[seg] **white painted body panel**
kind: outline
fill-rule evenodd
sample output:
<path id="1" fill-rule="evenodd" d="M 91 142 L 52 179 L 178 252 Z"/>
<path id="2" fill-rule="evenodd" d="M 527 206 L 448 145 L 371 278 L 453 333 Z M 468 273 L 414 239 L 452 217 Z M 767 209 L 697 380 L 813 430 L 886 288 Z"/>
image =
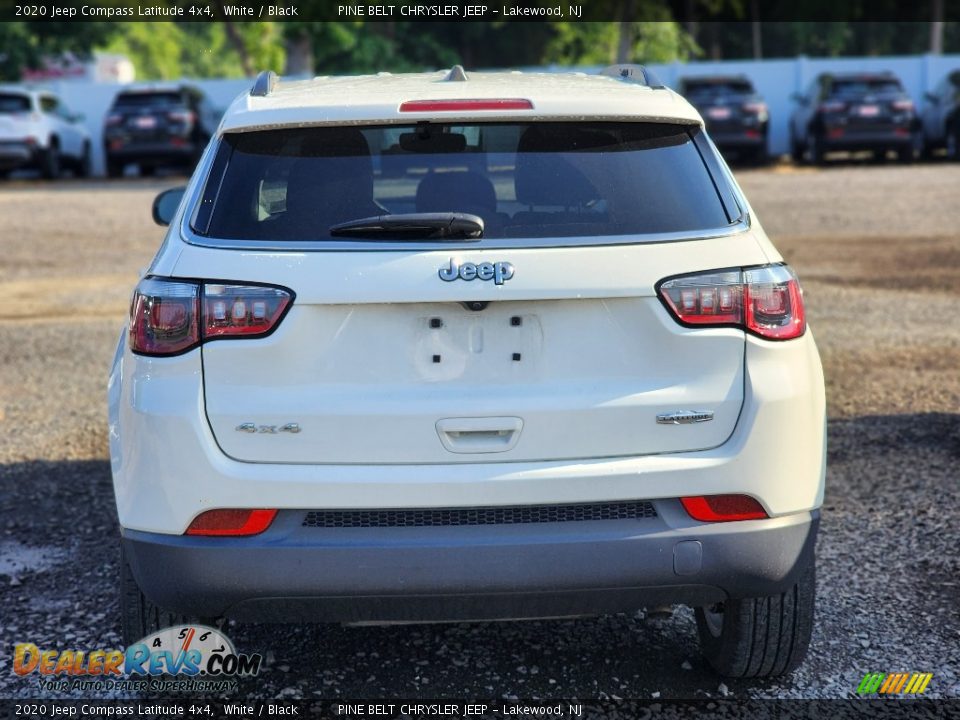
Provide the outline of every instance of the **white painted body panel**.
<path id="1" fill-rule="evenodd" d="M 723 445 L 707 451 L 609 459 L 515 463 L 318 465 L 246 463 L 230 459 L 217 446 L 203 412 L 203 385 L 199 350 L 175 358 L 141 358 L 130 353 L 123 335 L 110 380 L 110 447 L 119 521 L 124 528 L 180 535 L 197 513 L 216 507 L 343 508 L 467 507 L 668 498 L 694 494 L 745 493 L 757 498 L 771 516 L 787 515 L 821 506 L 825 465 L 825 407 L 822 371 L 811 332 L 785 344 L 746 338 L 744 405 L 734 433 Z"/>

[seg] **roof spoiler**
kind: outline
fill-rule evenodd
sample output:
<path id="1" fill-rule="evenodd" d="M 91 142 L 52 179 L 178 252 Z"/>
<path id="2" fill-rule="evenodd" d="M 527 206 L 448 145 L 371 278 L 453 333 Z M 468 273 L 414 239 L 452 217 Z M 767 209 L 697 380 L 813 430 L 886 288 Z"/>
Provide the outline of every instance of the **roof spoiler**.
<path id="1" fill-rule="evenodd" d="M 258 75 L 249 93 L 251 97 L 265 97 L 272 93 L 279 83 L 279 78 L 274 71 L 265 70 Z"/>
<path id="2" fill-rule="evenodd" d="M 643 66 L 635 64 L 615 64 L 604 69 L 598 74 L 616 78 L 624 81 L 631 82 L 647 86 L 653 89 L 664 89 L 665 87 L 651 71 Z"/>

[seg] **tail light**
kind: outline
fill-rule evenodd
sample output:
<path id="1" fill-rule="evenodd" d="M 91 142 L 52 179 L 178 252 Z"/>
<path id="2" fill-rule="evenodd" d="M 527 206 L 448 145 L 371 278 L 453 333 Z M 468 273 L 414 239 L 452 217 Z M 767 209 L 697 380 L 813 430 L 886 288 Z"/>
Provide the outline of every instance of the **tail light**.
<path id="1" fill-rule="evenodd" d="M 801 287 L 795 273 L 787 265 L 771 265 L 757 268 L 699 273 L 671 278 L 657 284 L 659 297 L 673 316 L 682 324 L 690 326 L 738 326 L 762 338 L 781 340 L 796 338 L 804 334 L 806 327 Z"/>
<path id="2" fill-rule="evenodd" d="M 843 112 L 847 107 L 846 103 L 841 101 L 825 101 L 819 107 L 820 112 L 831 113 Z"/>
<path id="3" fill-rule="evenodd" d="M 743 105 L 743 111 L 746 112 L 762 116 L 767 114 L 768 110 L 766 103 L 760 102 L 748 102 Z"/>
<path id="4" fill-rule="evenodd" d="M 193 124 L 195 117 L 193 111 L 175 110 L 167 113 L 167 118 L 172 122 L 187 124 Z"/>
<path id="5" fill-rule="evenodd" d="M 188 527 L 185 534 L 197 536 L 249 536 L 258 534 L 266 530 L 274 519 L 277 513 L 277 509 L 218 509 L 204 512 L 197 516 Z"/>
<path id="6" fill-rule="evenodd" d="M 696 520 L 706 522 L 721 522 L 760 519 L 764 519 L 769 517 L 758 501 L 750 496 L 738 494 L 696 496 L 680 498 L 682 505 L 690 517 Z"/>
<path id="7" fill-rule="evenodd" d="M 906 99 L 900 99 L 898 100 L 894 100 L 891 104 L 894 109 L 898 111 L 907 112 L 912 112 L 914 109 L 914 104 L 912 100 Z"/>
<path id="8" fill-rule="evenodd" d="M 136 287 L 131 306 L 129 337 L 130 349 L 137 354 L 153 356 L 172 356 L 191 350 L 205 341 L 223 338 L 263 337 L 274 331 L 294 300 L 292 291 L 276 287 L 219 284 L 147 278 Z"/>

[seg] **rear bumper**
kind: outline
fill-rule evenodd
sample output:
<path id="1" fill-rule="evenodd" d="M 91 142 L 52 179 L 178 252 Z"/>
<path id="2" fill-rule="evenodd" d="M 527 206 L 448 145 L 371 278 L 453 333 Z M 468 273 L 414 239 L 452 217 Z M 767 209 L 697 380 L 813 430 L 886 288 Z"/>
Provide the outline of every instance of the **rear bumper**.
<path id="1" fill-rule="evenodd" d="M 182 163 L 195 161 L 199 151 L 195 143 L 189 142 L 184 145 L 175 146 L 165 142 L 154 142 L 148 143 L 132 142 L 119 148 L 108 148 L 106 154 L 108 161 L 117 162 L 131 162 Z"/>
<path id="2" fill-rule="evenodd" d="M 20 167 L 28 166 L 36 164 L 40 156 L 40 151 L 36 146 L 27 144 L 26 142 L 8 141 L 0 141 L 0 169 L 8 170 Z"/>
<path id="3" fill-rule="evenodd" d="M 267 532 L 251 538 L 214 538 L 174 536 L 125 530 L 122 539 L 136 579 L 148 598 L 165 608 L 202 617 L 226 616 L 257 621 L 300 620 L 371 622 L 467 620 L 580 615 L 630 611 L 651 604 L 678 603 L 699 606 L 730 598 L 771 595 L 787 589 L 812 560 L 819 519 L 818 510 L 765 520 L 710 524 L 689 520 L 677 500 L 657 501 L 657 518 L 490 526 L 358 528 L 303 528 L 304 511 L 282 511 Z"/>
<path id="4" fill-rule="evenodd" d="M 911 147 L 912 141 L 909 132 L 905 134 L 896 132 L 892 129 L 887 130 L 867 131 L 848 131 L 839 137 L 824 136 L 822 140 L 824 148 L 828 151 L 849 151 L 879 149 L 897 149 Z"/>

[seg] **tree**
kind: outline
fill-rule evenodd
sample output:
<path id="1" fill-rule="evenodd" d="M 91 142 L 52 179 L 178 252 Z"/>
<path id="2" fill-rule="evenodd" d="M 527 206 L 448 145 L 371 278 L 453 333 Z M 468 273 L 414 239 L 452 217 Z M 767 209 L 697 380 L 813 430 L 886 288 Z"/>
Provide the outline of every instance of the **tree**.
<path id="1" fill-rule="evenodd" d="M 39 68 L 45 58 L 58 57 L 68 52 L 81 59 L 91 58 L 93 48 L 105 42 L 116 30 L 117 23 L 105 22 L 61 22 L 44 20 L 27 22 L 0 22 L 0 79 L 8 81 L 20 80 L 23 70 Z"/>

